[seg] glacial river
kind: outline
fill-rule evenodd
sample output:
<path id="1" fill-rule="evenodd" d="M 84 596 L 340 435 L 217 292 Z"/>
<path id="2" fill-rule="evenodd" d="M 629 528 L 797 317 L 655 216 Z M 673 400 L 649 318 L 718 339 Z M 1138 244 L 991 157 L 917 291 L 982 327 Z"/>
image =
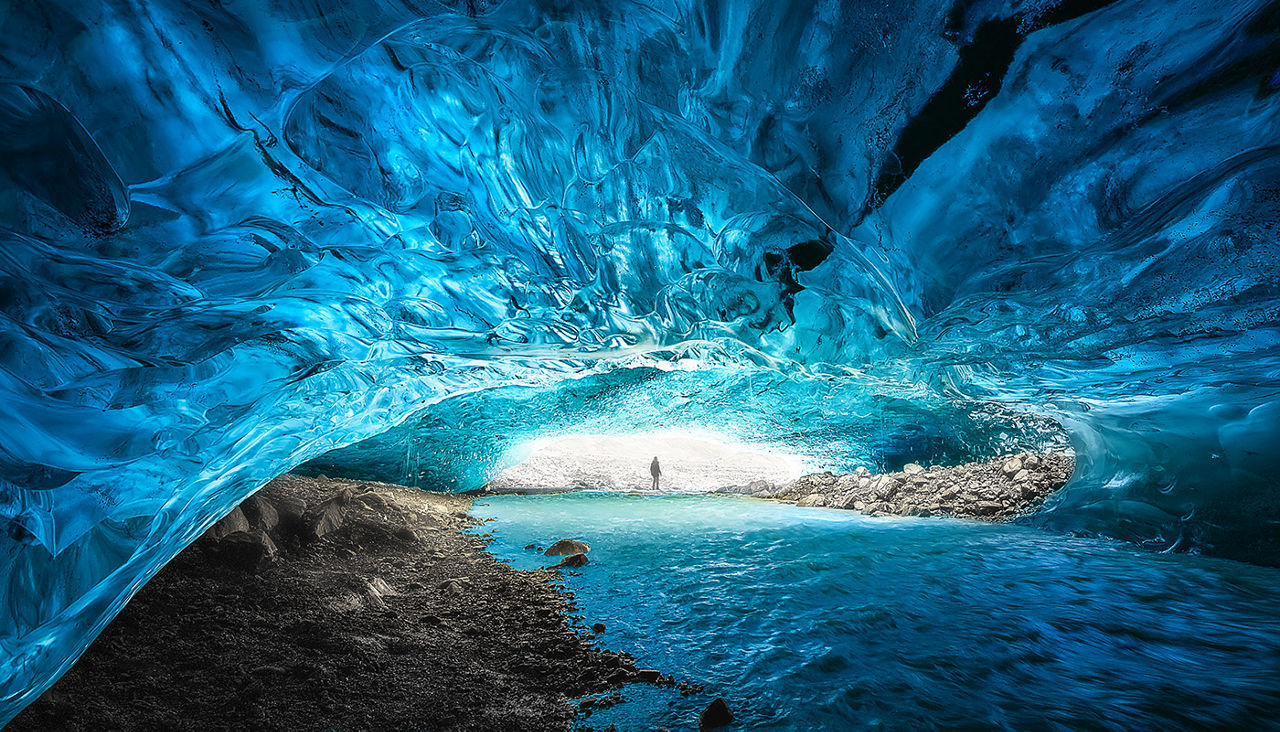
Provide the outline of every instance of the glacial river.
<path id="1" fill-rule="evenodd" d="M 568 579 L 588 623 L 605 622 L 604 646 L 632 653 L 641 667 L 653 667 L 706 686 L 705 693 L 684 698 L 674 691 L 633 684 L 623 692 L 629 702 L 591 716 L 585 724 L 624 730 L 689 729 L 708 700 L 723 695 L 740 719 L 734 729 L 801 730 L 863 728 L 1133 729 L 1198 726 L 1269 727 L 1280 718 L 1280 570 L 1196 556 L 1151 554 L 1120 543 L 1060 536 L 1025 527 L 943 519 L 871 518 L 847 511 L 805 508 L 731 496 L 634 496 L 612 493 L 579 493 L 533 497 L 507 496 L 478 500 L 472 514 L 497 520 L 480 530 L 496 532 L 491 551 L 517 568 L 544 566 L 553 560 L 523 547 L 572 537 L 590 543 L 589 565 Z"/>

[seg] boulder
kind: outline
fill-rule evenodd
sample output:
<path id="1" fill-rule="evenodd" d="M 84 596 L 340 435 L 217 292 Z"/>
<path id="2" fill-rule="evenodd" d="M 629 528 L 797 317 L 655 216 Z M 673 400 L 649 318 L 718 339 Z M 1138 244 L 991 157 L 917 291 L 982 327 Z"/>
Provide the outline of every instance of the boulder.
<path id="1" fill-rule="evenodd" d="M 254 529 L 249 531 L 239 531 L 229 534 L 218 541 L 213 548 L 214 556 L 221 562 L 245 571 L 258 572 L 276 560 L 279 554 L 277 546 L 266 532 L 260 529 Z"/>
<path id="2" fill-rule="evenodd" d="M 590 547 L 587 543 L 575 540 L 567 539 L 563 539 L 554 543 L 545 551 L 544 556 L 576 555 L 583 554 L 589 551 Z"/>
<path id="3" fill-rule="evenodd" d="M 344 520 L 347 507 L 351 501 L 351 494 L 349 490 L 345 490 L 307 510 L 302 519 L 304 537 L 310 540 L 317 540 L 335 531 L 341 527 Z"/>
<path id="4" fill-rule="evenodd" d="M 369 491 L 356 497 L 356 500 L 373 510 L 378 511 L 385 511 L 388 507 L 388 501 L 380 494 L 373 491 Z"/>
<path id="5" fill-rule="evenodd" d="M 220 540 L 232 534 L 240 532 L 247 532 L 252 528 L 242 510 L 238 505 L 211 527 L 208 533 L 211 538 Z"/>
<path id="6" fill-rule="evenodd" d="M 902 472 L 909 476 L 913 476 L 924 472 L 924 468 L 920 465 L 915 463 L 907 463 L 903 468 Z"/>
<path id="7" fill-rule="evenodd" d="M 269 499 L 257 492 L 244 501 L 240 507 L 249 524 L 253 527 L 268 532 L 272 531 L 279 523 L 279 513 Z"/>
<path id="8" fill-rule="evenodd" d="M 1016 457 L 1012 457 L 1004 462 L 1002 466 L 1002 472 L 1007 476 L 1013 476 L 1023 469 L 1022 461 Z"/>
<path id="9" fill-rule="evenodd" d="M 699 717 L 699 731 L 713 730 L 731 724 L 734 720 L 734 715 L 723 698 L 718 697 L 706 707 Z"/>
<path id="10" fill-rule="evenodd" d="M 294 496 L 280 496 L 275 499 L 273 504 L 277 512 L 279 519 L 282 524 L 293 524 L 299 522 L 305 513 L 306 509 L 306 503 L 301 499 Z"/>
<path id="11" fill-rule="evenodd" d="M 825 505 L 826 498 L 823 494 L 817 493 L 813 493 L 803 497 L 797 501 L 797 506 L 808 507 L 820 507 Z"/>
<path id="12" fill-rule="evenodd" d="M 992 501 L 978 501 L 972 507 L 973 514 L 983 516 L 999 513 L 1004 507 L 1000 503 Z"/>
<path id="13" fill-rule="evenodd" d="M 556 567 L 573 568 L 579 568 L 586 565 L 588 562 L 588 557 L 584 554 L 575 554 L 570 556 L 565 557 Z"/>

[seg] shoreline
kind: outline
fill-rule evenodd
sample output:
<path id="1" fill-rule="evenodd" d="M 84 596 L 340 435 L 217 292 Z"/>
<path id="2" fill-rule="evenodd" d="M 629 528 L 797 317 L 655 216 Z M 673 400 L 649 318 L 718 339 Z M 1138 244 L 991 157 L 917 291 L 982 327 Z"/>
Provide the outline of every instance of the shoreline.
<path id="1" fill-rule="evenodd" d="M 466 514 L 473 498 L 378 483 L 284 475 L 245 501 L 162 569 L 119 614 L 66 675 L 12 721 L 6 730 L 187 729 L 231 728 L 298 729 L 568 730 L 594 709 L 622 701 L 615 693 L 629 683 L 676 684 L 653 669 L 637 669 L 630 654 L 606 651 L 583 621 L 558 569 L 516 570 L 487 553 L 488 537 L 465 532 L 485 522 Z"/>
<path id="2" fill-rule="evenodd" d="M 827 472 L 805 475 L 795 481 L 779 486 L 760 481 L 748 485 L 722 489 L 716 492 L 779 501 L 805 507 L 822 507 L 852 510 L 871 516 L 934 516 L 998 522 L 1009 521 L 1031 512 L 1049 496 L 1064 486 L 1074 472 L 1074 455 L 1063 452 L 1035 453 L 1024 452 L 953 466 L 924 467 L 910 462 L 902 471 L 874 474 L 864 468 L 840 475 Z"/>

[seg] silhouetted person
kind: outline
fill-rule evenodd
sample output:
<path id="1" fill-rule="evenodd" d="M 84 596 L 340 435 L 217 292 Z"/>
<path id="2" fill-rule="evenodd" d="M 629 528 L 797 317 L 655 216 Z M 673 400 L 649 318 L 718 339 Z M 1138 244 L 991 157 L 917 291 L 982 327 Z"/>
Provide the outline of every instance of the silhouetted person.
<path id="1" fill-rule="evenodd" d="M 650 472 L 653 480 L 652 489 L 656 492 L 659 488 L 659 479 L 662 473 L 657 457 L 655 456 L 650 466 Z"/>

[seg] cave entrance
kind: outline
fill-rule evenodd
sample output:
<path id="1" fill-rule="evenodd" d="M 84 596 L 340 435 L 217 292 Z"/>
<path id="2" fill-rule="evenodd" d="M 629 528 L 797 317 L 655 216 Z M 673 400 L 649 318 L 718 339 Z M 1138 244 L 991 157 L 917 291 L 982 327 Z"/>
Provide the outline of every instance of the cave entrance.
<path id="1" fill-rule="evenodd" d="M 701 493 L 742 486 L 761 480 L 777 484 L 792 480 L 809 471 L 810 466 L 803 456 L 736 442 L 714 434 L 683 432 L 655 432 L 629 435 L 588 434 L 539 439 L 527 443 L 521 451 L 523 461 L 503 471 L 486 485 L 494 493 L 537 493 L 576 490 L 630 491 L 647 492 L 652 490 L 650 462 L 656 457 L 661 467 L 660 492 Z"/>

